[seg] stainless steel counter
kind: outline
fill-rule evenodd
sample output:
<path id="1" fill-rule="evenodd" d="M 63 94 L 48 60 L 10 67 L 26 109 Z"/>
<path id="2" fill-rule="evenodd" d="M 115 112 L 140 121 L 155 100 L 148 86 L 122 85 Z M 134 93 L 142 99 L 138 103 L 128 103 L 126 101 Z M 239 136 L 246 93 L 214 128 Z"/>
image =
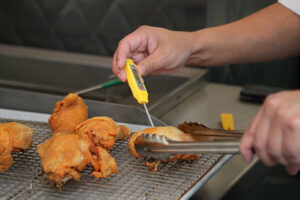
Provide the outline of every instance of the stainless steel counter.
<path id="1" fill-rule="evenodd" d="M 252 119 L 260 108 L 259 104 L 246 103 L 239 101 L 239 94 L 241 87 L 220 84 L 208 83 L 202 88 L 198 89 L 195 93 L 180 104 L 175 107 L 169 112 L 159 118 L 168 124 L 175 126 L 185 121 L 193 121 L 200 122 L 212 128 L 220 128 L 220 113 L 232 113 L 234 117 L 235 127 L 237 129 L 243 130 L 247 129 Z M 225 192 L 245 173 L 257 162 L 257 158 L 250 164 L 245 163 L 240 155 L 236 155 L 219 170 L 191 199 L 200 199 L 211 200 L 220 199 Z"/>

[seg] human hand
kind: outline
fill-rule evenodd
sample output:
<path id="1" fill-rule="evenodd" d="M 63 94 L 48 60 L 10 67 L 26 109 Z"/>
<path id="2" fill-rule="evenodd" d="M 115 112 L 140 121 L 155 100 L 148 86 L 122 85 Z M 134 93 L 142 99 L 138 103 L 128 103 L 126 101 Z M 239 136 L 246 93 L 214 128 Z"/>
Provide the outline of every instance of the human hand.
<path id="1" fill-rule="evenodd" d="M 188 32 L 179 32 L 171 31 L 166 29 L 147 26 L 140 26 L 137 30 L 123 38 L 119 43 L 118 47 L 113 56 L 113 71 L 115 75 L 119 77 L 121 81 L 126 81 L 126 74 L 123 68 L 126 63 L 126 59 L 130 58 L 138 65 L 138 69 L 142 76 L 163 74 L 176 72 L 183 66 L 190 54 L 190 47 L 193 39 Z"/>
<path id="2" fill-rule="evenodd" d="M 300 169 L 300 90 L 296 91 L 287 91 L 274 94 L 267 97 L 262 107 L 252 122 L 248 130 L 242 138 L 240 145 L 240 151 L 247 163 L 251 161 L 254 153 L 255 152 L 263 163 L 268 166 L 272 166 L 276 164 L 281 164 L 285 166 L 288 173 L 295 176 Z"/>

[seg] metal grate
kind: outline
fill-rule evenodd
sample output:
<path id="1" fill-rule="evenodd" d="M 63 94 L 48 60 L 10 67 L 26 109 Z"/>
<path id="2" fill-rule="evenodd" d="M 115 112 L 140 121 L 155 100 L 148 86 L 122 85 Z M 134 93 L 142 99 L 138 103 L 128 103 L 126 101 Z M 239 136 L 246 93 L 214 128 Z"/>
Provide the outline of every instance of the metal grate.
<path id="1" fill-rule="evenodd" d="M 0 200 L 13 199 L 106 199 L 148 199 L 179 199 L 217 163 L 221 156 L 217 154 L 200 156 L 200 158 L 197 162 L 189 163 L 174 163 L 165 165 L 157 172 L 150 172 L 144 163 L 142 159 L 135 159 L 128 151 L 127 141 L 117 142 L 115 146 L 110 152 L 117 162 L 119 173 L 104 179 L 98 179 L 91 176 L 92 167 L 90 166 L 82 172 L 82 179 L 78 182 L 74 181 L 70 181 L 62 187 L 62 192 L 59 192 L 52 188 L 42 170 L 39 156 L 35 150 L 35 146 L 41 143 L 49 137 L 51 133 L 47 123 L 24 121 L 17 121 L 28 125 L 35 130 L 33 144 L 28 151 L 13 154 L 14 164 L 9 170 L 0 173 Z M 0 119 L 0 122 L 7 122 L 12 120 Z"/>

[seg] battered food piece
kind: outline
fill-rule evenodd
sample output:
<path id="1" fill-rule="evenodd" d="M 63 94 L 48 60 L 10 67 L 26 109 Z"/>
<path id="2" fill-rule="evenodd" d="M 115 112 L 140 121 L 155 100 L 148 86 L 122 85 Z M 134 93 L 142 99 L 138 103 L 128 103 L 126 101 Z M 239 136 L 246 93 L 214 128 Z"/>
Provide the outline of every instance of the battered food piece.
<path id="1" fill-rule="evenodd" d="M 87 165 L 91 163 L 95 170 L 92 175 L 98 178 L 103 178 L 108 176 L 112 174 L 112 173 L 117 174 L 117 166 L 113 157 L 111 157 L 107 151 L 101 147 L 97 147 L 93 146 L 89 140 L 77 134 L 69 134 L 65 133 L 61 134 L 58 133 L 53 135 L 47 140 L 43 143 L 37 146 L 37 150 L 41 158 L 42 165 L 45 173 L 46 173 L 49 180 L 52 184 L 59 188 L 69 180 L 72 179 L 79 181 L 81 176 L 80 171 L 84 169 Z"/>
<path id="2" fill-rule="evenodd" d="M 4 129 L 0 127 L 0 172 L 3 171 L 8 170 L 6 169 L 10 168 L 13 163 L 13 159 L 11 155 L 11 154 L 13 150 L 13 145 L 12 139 L 9 135 L 8 132 L 2 130 Z"/>
<path id="3" fill-rule="evenodd" d="M 118 172 L 116 163 L 113 157 L 109 154 L 107 150 L 99 146 L 95 147 L 92 147 L 91 150 L 93 155 L 92 164 L 95 170 L 92 174 L 94 177 L 101 178 L 105 178 L 111 175 L 112 174 L 117 174 Z"/>
<path id="4" fill-rule="evenodd" d="M 95 117 L 87 120 L 78 125 L 76 129 L 76 133 L 84 137 L 89 138 L 94 145 L 103 147 L 109 150 L 114 146 L 116 140 L 122 140 L 127 138 L 131 132 L 131 130 L 127 127 L 123 125 L 117 125 L 112 118 L 101 116 L 103 117 Z"/>
<path id="5" fill-rule="evenodd" d="M 142 156 L 136 151 L 135 146 L 138 142 L 137 137 L 143 134 L 153 134 L 162 135 L 173 141 L 194 141 L 194 139 L 191 135 L 187 134 L 176 128 L 171 126 L 167 126 L 169 127 L 157 127 L 149 128 L 139 131 L 135 133 L 130 137 L 128 145 L 129 145 L 129 150 L 131 154 L 137 158 L 142 158 Z M 181 155 L 179 154 L 164 162 L 167 162 L 165 163 L 176 161 L 189 160 L 193 161 L 198 159 L 198 155 L 196 154 L 189 154 Z M 158 160 L 153 160 L 153 162 L 151 162 L 147 161 L 146 164 L 152 172 L 153 171 L 157 171 L 158 169 L 158 165 L 162 162 Z"/>
<path id="6" fill-rule="evenodd" d="M 18 123 L 14 122 L 10 122 L 8 123 L 4 123 L 0 124 L 0 128 L 3 128 L 4 131 L 8 132 L 10 136 L 12 139 L 13 151 L 16 152 L 17 152 L 21 150 L 25 150 L 29 148 L 32 143 L 32 139 L 34 131 L 29 127 L 25 125 Z"/>
<path id="7" fill-rule="evenodd" d="M 72 93 L 68 95 L 62 100 L 56 103 L 56 105 L 52 115 L 51 116 L 48 121 L 51 129 L 53 133 L 54 134 L 58 132 L 63 133 L 74 133 L 77 125 L 86 120 L 88 116 L 88 112 L 87 107 L 83 101 L 83 99 L 76 94 Z"/>
<path id="8" fill-rule="evenodd" d="M 33 132 L 34 132 L 31 128 L 25 125 L 18 123 L 14 122 L 10 122 L 8 123 L 4 123 L 0 124 L 0 171 L 4 171 L 8 169 L 13 163 L 13 159 L 11 155 L 12 152 L 18 152 L 21 150 L 25 150 L 29 148 L 32 143 Z"/>
<path id="9" fill-rule="evenodd" d="M 118 141 L 127 139 L 132 132 L 132 130 L 128 127 L 124 125 L 119 125 L 120 129 L 120 130 L 117 136 L 116 140 Z"/>
<path id="10" fill-rule="evenodd" d="M 79 181 L 81 176 L 80 171 L 84 169 L 88 164 L 92 164 L 94 171 L 92 175 L 98 178 L 104 178 L 118 173 L 116 162 L 113 157 L 109 154 L 107 150 L 111 149 L 115 143 L 115 141 L 127 138 L 132 131 L 126 126 L 118 125 L 109 117 L 95 117 L 87 120 L 88 114 L 87 106 L 84 103 L 82 99 L 76 94 L 70 94 L 61 101 L 57 102 L 53 113 L 49 119 L 49 125 L 53 132 L 52 136 L 43 143 L 37 146 L 37 150 L 40 155 L 43 169 L 52 185 L 55 185 L 58 189 L 69 180 L 73 179 Z"/>

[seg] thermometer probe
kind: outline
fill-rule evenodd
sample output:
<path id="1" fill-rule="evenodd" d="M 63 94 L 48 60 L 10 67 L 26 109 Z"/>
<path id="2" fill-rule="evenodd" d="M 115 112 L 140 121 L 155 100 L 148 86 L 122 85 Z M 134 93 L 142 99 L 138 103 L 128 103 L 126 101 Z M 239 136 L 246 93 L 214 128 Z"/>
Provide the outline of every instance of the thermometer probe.
<path id="1" fill-rule="evenodd" d="M 143 104 L 148 118 L 152 127 L 154 127 L 152 120 L 146 105 L 148 102 L 148 93 L 145 86 L 142 78 L 140 74 L 137 69 L 137 67 L 134 62 L 130 59 L 127 59 L 126 66 L 125 64 L 125 69 L 127 77 L 127 81 L 130 87 L 134 97 L 138 102 L 139 104 Z"/>

